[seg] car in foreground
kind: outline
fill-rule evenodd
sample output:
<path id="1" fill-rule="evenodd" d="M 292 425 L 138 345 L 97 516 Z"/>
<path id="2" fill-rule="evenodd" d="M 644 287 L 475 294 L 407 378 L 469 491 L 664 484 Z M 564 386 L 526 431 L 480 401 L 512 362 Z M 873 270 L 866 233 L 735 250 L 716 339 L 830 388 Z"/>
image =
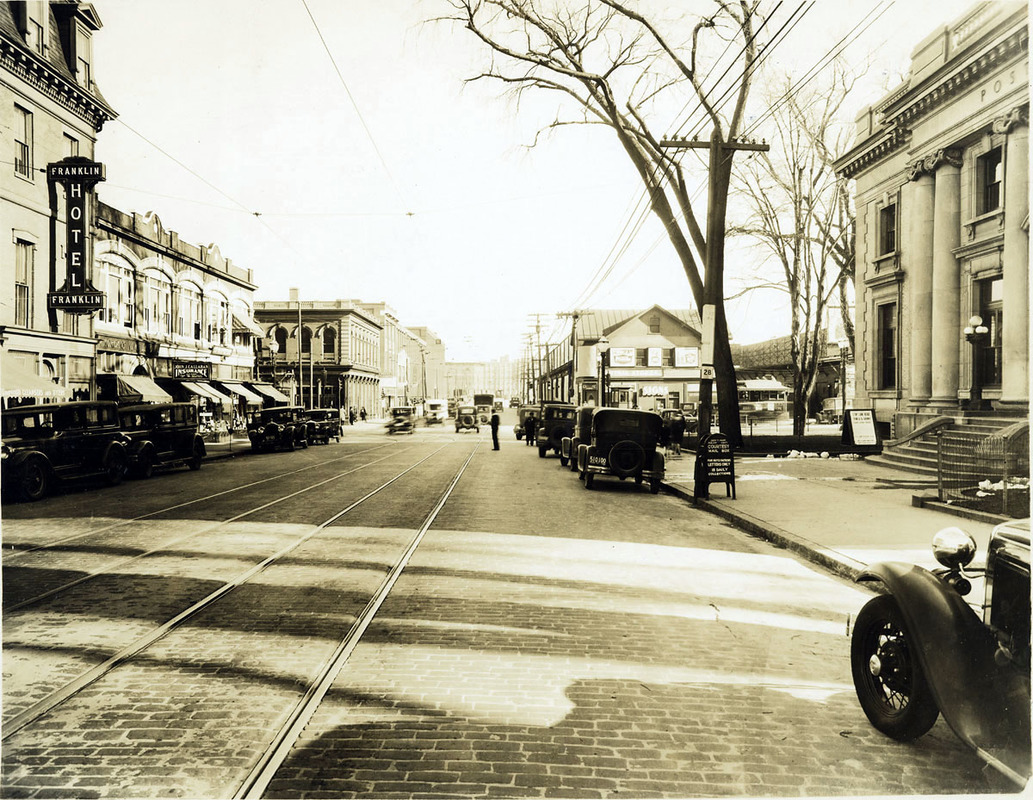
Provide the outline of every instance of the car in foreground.
<path id="1" fill-rule="evenodd" d="M 568 403 L 545 403 L 542 408 L 542 414 L 537 426 L 536 437 L 539 457 L 544 458 L 551 449 L 558 456 L 561 452 L 561 443 L 563 438 L 571 436 L 574 424 L 575 407 Z"/>
<path id="2" fill-rule="evenodd" d="M 648 480 L 651 493 L 658 494 L 665 471 L 665 459 L 658 446 L 662 423 L 659 415 L 653 412 L 633 409 L 595 408 L 591 418 L 589 442 L 579 444 L 577 455 L 579 476 L 583 478 L 587 489 L 593 489 L 595 477 L 599 475 L 612 475 L 622 480 L 633 478 L 638 485 Z"/>
<path id="3" fill-rule="evenodd" d="M 333 408 L 315 408 L 304 412 L 307 419 L 307 438 L 310 443 L 315 443 L 329 444 L 330 438 L 340 443 L 342 432 L 342 423 L 339 409 Z"/>
<path id="4" fill-rule="evenodd" d="M 164 468 L 186 465 L 192 470 L 200 469 L 207 449 L 198 430 L 197 408 L 191 403 L 156 403 L 135 405 L 118 408 L 118 415 L 121 428 L 131 439 L 128 449 L 130 475 L 142 479 L 150 478 L 155 468 Z"/>
<path id="5" fill-rule="evenodd" d="M 120 484 L 128 471 L 130 438 L 120 427 L 116 404 L 112 402 L 77 401 L 19 407 L 3 411 L 1 456 L 3 489 L 23 501 L 41 500 L 60 481 L 101 475 L 110 486 Z"/>
<path id="6" fill-rule="evenodd" d="M 253 452 L 275 451 L 279 449 L 293 451 L 299 447 L 308 448 L 308 426 L 304 414 L 304 408 L 300 406 L 280 406 L 263 409 L 255 413 L 248 424 L 248 435 Z"/>
<path id="7" fill-rule="evenodd" d="M 933 537 L 933 554 L 943 568 L 929 570 L 908 563 L 882 562 L 868 566 L 856 580 L 874 584 L 882 591 L 859 611 L 851 635 L 851 668 L 855 690 L 862 709 L 874 728 L 894 739 L 910 742 L 928 732 L 940 714 L 957 736 L 989 764 L 1019 786 L 1026 785 L 1031 772 L 1030 712 L 1030 525 L 1027 519 L 997 525 L 991 533 L 984 570 L 969 568 L 977 549 L 974 538 L 959 528 L 944 528 Z M 982 598 L 965 601 L 979 578 L 983 584 Z"/>

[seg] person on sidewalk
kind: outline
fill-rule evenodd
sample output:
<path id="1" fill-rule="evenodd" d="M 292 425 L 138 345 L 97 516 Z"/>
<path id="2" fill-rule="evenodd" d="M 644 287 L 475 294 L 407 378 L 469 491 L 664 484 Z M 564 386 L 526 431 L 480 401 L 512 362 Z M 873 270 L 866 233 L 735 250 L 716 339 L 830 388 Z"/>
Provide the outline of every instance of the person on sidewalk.
<path id="1" fill-rule="evenodd" d="M 686 422 L 683 413 L 677 412 L 671 416 L 669 434 L 670 449 L 673 457 L 681 458 L 681 446 L 685 431 Z"/>
<path id="2" fill-rule="evenodd" d="M 364 406 L 360 408 L 359 415 L 361 422 L 365 422 L 367 417 L 367 413 Z"/>
<path id="3" fill-rule="evenodd" d="M 494 412 L 490 419 L 493 446 L 493 450 L 500 450 L 498 436 L 500 421 L 500 417 L 498 413 Z"/>
<path id="4" fill-rule="evenodd" d="M 525 437 L 527 446 L 536 446 L 535 437 L 537 426 L 537 419 L 533 413 L 528 413 L 525 418 Z"/>
<path id="5" fill-rule="evenodd" d="M 349 425 L 354 425 L 356 418 L 356 411 L 354 406 L 349 407 L 348 415 Z"/>

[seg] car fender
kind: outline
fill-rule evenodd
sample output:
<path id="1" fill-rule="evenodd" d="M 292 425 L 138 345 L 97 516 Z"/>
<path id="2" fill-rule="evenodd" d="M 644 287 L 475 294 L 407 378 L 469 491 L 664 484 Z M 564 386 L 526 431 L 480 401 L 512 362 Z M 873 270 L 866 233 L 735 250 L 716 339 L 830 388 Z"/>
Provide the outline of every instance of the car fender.
<path id="1" fill-rule="evenodd" d="M 203 457 L 207 455 L 206 446 L 203 439 L 200 435 L 195 435 L 193 441 L 192 447 L 192 451 L 200 447 L 200 451 Z"/>
<path id="2" fill-rule="evenodd" d="M 1031 765 L 1030 740 L 1030 692 L 1028 678 L 1015 666 L 995 662 L 996 641 L 981 619 L 959 594 L 931 572 L 915 565 L 896 562 L 881 562 L 868 566 L 856 579 L 860 582 L 878 582 L 895 598 L 916 647 L 917 655 L 942 715 L 956 735 L 989 762 L 1016 779 L 1014 773 L 1029 777 Z"/>
<path id="3" fill-rule="evenodd" d="M 652 472 L 660 477 L 663 477 L 665 470 L 665 457 L 659 450 L 655 451 L 654 450 Z"/>
<path id="4" fill-rule="evenodd" d="M 5 460 L 5 468 L 18 468 L 30 459 L 42 459 L 48 470 L 53 474 L 53 469 L 49 459 L 43 452 L 34 449 L 32 450 L 19 450 L 11 454 L 9 459 Z"/>

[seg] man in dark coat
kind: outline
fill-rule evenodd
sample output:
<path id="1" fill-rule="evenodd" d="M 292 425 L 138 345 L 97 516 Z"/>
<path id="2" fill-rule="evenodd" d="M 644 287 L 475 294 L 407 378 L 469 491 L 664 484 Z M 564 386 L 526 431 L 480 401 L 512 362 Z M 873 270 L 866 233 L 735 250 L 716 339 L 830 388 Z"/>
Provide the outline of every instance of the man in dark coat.
<path id="1" fill-rule="evenodd" d="M 680 457 L 681 453 L 681 446 L 685 431 L 686 423 L 684 415 L 679 412 L 672 415 L 670 422 L 669 434 L 670 438 L 670 448 L 673 455 Z"/>
<path id="2" fill-rule="evenodd" d="M 526 444 L 529 446 L 533 446 L 536 444 L 535 439 L 537 424 L 537 419 L 533 413 L 528 413 L 525 418 L 525 434 Z"/>
<path id="3" fill-rule="evenodd" d="M 500 450 L 498 436 L 500 421 L 500 417 L 497 412 L 493 412 L 490 421 L 493 446 L 493 450 Z"/>

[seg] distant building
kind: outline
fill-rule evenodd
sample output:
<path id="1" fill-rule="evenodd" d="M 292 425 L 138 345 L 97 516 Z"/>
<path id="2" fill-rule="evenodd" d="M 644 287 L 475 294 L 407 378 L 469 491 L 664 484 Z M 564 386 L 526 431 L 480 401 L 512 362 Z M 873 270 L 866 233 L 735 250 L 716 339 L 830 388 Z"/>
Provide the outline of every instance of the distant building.
<path id="1" fill-rule="evenodd" d="M 856 181 L 857 234 L 856 267 L 856 405 L 874 408 L 878 420 L 900 436 L 933 415 L 966 412 L 1029 415 L 1029 149 L 1028 8 L 1023 2 L 980 2 L 955 21 L 932 32 L 913 50 L 910 73 L 905 82 L 858 116 L 855 145 L 836 165 L 838 172 Z"/>

